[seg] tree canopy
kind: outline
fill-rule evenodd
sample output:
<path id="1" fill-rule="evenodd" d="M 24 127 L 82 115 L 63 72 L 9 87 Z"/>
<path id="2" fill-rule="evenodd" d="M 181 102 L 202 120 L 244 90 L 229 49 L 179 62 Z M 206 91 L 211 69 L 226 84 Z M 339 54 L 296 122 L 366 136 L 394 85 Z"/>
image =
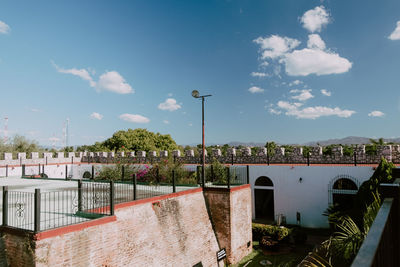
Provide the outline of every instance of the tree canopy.
<path id="1" fill-rule="evenodd" d="M 136 129 L 129 129 L 125 131 L 121 130 L 114 133 L 113 136 L 101 143 L 98 142 L 92 146 L 81 147 L 88 151 L 93 151 L 93 149 L 98 151 L 102 150 L 121 151 L 147 151 L 166 150 L 170 151 L 178 148 L 176 143 L 169 134 L 163 135 L 159 133 L 154 133 L 145 129 L 138 128 Z"/>

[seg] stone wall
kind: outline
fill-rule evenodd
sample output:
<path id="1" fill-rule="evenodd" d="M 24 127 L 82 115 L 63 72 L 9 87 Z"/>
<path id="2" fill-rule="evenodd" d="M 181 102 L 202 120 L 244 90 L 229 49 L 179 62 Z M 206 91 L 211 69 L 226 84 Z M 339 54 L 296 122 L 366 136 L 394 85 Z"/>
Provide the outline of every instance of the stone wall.
<path id="1" fill-rule="evenodd" d="M 215 231 L 221 248 L 225 248 L 227 253 L 227 259 L 228 263 L 232 264 L 236 263 L 251 252 L 252 248 L 252 236 L 251 227 L 252 223 L 251 219 L 252 215 L 251 197 L 251 192 L 250 185 L 245 185 L 240 187 L 230 189 L 220 188 L 206 188 L 204 195 L 211 215 L 213 226 Z"/>
<path id="2" fill-rule="evenodd" d="M 225 266 L 223 261 L 218 262 L 216 256 L 221 247 L 220 235 L 215 233 L 215 229 L 220 229 L 219 224 L 226 224 L 222 221 L 216 224 L 211 223 L 210 213 L 207 209 L 205 198 L 201 188 L 168 195 L 116 205 L 115 210 L 115 215 L 83 223 L 42 232 L 31 238 L 34 257 L 30 257 L 24 246 L 18 244 L 24 242 L 24 238 L 10 232 L 6 233 L 4 238 L 8 264 L 12 266 L 35 266 L 39 267 L 62 266 L 186 266 L 192 266 L 200 262 L 205 266 Z M 213 211 L 218 205 L 227 207 L 230 220 L 237 228 L 225 229 L 234 240 L 224 239 L 237 254 L 229 258 L 233 263 L 251 251 L 251 241 L 248 248 L 246 243 L 251 240 L 251 213 L 243 213 L 251 203 L 248 185 L 235 191 L 225 193 L 223 198 L 217 203 L 208 204 Z M 235 211 L 236 207 L 232 207 L 232 200 L 236 199 L 247 204 L 237 206 L 241 210 Z M 248 218 L 231 218 L 235 215 Z M 243 231 L 232 235 L 232 231 Z M 238 223 L 248 220 L 248 224 Z M 8 228 L 2 227 L 3 232 Z M 247 248 L 242 248 L 245 243 Z"/>
<path id="3" fill-rule="evenodd" d="M 365 146 L 361 145 L 354 149 L 355 153 L 351 155 L 344 155 L 342 146 L 333 147 L 331 153 L 327 155 L 323 153 L 323 146 L 312 147 L 308 156 L 303 154 L 303 147 L 294 147 L 292 152 L 285 151 L 285 147 L 276 147 L 272 155 L 268 155 L 267 151 L 264 147 L 259 149 L 258 155 L 251 155 L 251 149 L 248 147 L 243 149 L 239 155 L 235 148 L 228 148 L 227 155 L 223 155 L 220 149 L 213 149 L 212 154 L 206 156 L 206 162 L 211 163 L 215 158 L 222 163 L 253 164 L 272 164 L 277 163 L 300 164 L 353 164 L 357 163 L 362 164 L 375 164 L 379 163 L 382 157 L 395 163 L 400 163 L 400 145 L 393 145 L 377 146 L 377 155 L 369 155 L 365 150 Z M 57 154 L 32 152 L 28 155 L 25 153 L 12 154 L 14 153 L 6 153 L 0 154 L 0 166 L 4 166 L 8 165 L 12 166 L 23 165 L 70 163 L 114 163 L 118 162 L 125 163 L 156 163 L 164 159 L 170 155 L 176 160 L 189 164 L 201 164 L 201 155 L 196 156 L 193 150 L 188 150 L 181 154 L 181 150 L 175 150 L 170 153 L 163 151 L 158 152 L 154 151 L 118 152 L 71 152 L 67 153 L 61 152 L 57 152 Z"/>

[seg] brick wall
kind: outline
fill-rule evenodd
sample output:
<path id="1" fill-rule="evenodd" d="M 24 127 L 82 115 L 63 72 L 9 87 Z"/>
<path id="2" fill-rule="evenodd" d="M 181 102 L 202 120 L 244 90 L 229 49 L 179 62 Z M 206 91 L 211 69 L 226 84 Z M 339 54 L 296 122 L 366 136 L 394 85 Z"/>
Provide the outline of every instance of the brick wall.
<path id="1" fill-rule="evenodd" d="M 126 203 L 116 205 L 115 216 L 109 216 L 83 223 L 55 229 L 39 233 L 29 238 L 22 233 L 3 226 L 2 233 L 6 232 L 5 237 L 1 239 L 0 248 L 4 245 L 9 265 L 21 267 L 28 266 L 46 267 L 53 266 L 186 266 L 192 266 L 200 262 L 205 266 L 225 266 L 223 261 L 217 262 L 216 253 L 223 247 L 227 248 L 229 262 L 235 262 L 251 251 L 251 245 L 247 248 L 247 242 L 251 240 L 251 202 L 250 189 L 248 185 L 239 187 L 239 190 L 229 190 L 221 193 L 203 192 L 201 188 L 186 191 L 163 196 Z M 215 217 L 211 224 L 210 214 Z M 208 211 L 205 198 L 210 209 Z M 5 258 L 0 256 L 0 262 Z M 230 221 L 226 225 L 225 220 Z"/>
<path id="2" fill-rule="evenodd" d="M 251 198 L 251 190 L 249 184 L 231 189 L 219 188 L 206 188 L 204 194 L 211 217 L 212 222 L 220 247 L 226 249 L 227 255 L 227 261 L 231 264 L 235 264 L 252 251 L 252 244 L 251 219 L 252 215 Z"/>

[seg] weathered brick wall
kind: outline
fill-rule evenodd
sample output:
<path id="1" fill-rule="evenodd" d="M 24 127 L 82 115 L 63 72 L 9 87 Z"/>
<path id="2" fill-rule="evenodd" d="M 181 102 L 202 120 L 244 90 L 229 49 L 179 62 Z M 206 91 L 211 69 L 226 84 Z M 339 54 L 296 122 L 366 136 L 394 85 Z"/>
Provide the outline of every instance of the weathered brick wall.
<path id="1" fill-rule="evenodd" d="M 9 266 L 13 267 L 26 266 L 34 266 L 34 243 L 30 236 L 19 235 L 6 233 L 1 233 L 0 244 L 0 266 Z"/>
<path id="2" fill-rule="evenodd" d="M 117 220 L 111 223 L 95 226 L 79 231 L 37 241 L 36 255 L 39 260 L 36 266 L 152 266 L 192 266 L 201 261 L 204 266 L 217 266 L 216 253 L 219 249 L 207 212 L 203 195 L 201 191 L 195 193 L 162 200 L 152 203 L 147 203 L 116 209 Z"/>
<path id="3" fill-rule="evenodd" d="M 217 236 L 220 247 L 226 249 L 227 255 L 227 259 L 230 264 L 235 264 L 252 251 L 252 244 L 251 219 L 252 215 L 251 206 L 251 190 L 249 185 L 245 185 L 240 187 L 230 189 L 220 188 L 208 188 L 204 193 L 212 220 L 213 226 Z"/>

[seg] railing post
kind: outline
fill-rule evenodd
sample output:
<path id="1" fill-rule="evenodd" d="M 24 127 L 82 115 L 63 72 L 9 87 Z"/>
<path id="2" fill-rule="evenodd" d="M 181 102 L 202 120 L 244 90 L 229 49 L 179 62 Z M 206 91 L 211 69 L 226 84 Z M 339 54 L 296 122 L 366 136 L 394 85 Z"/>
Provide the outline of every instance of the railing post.
<path id="1" fill-rule="evenodd" d="M 214 174 L 213 166 L 211 163 L 210 167 L 211 177 L 211 182 L 214 182 L 215 179 Z"/>
<path id="2" fill-rule="evenodd" d="M 39 169 L 38 173 L 40 176 L 41 170 L 40 166 L 41 166 L 39 162 L 38 167 L 38 171 Z"/>
<path id="3" fill-rule="evenodd" d="M 246 168 L 246 179 L 247 177 L 246 182 L 248 184 L 250 184 L 249 175 L 249 165 L 247 165 Z"/>
<path id="4" fill-rule="evenodd" d="M 356 152 L 355 149 L 353 153 L 354 159 L 354 166 L 357 166 L 357 159 Z"/>
<path id="5" fill-rule="evenodd" d="M 121 170 L 121 179 L 123 182 L 125 175 L 125 167 L 126 166 L 122 165 Z"/>
<path id="6" fill-rule="evenodd" d="M 234 165 L 234 156 L 232 152 L 231 157 L 231 165 Z"/>
<path id="7" fill-rule="evenodd" d="M 175 176 L 175 170 L 172 170 L 172 179 L 173 193 L 177 192 L 176 191 Z"/>
<path id="8" fill-rule="evenodd" d="M 72 156 L 71 159 L 71 164 L 74 164 L 74 156 Z"/>
<path id="9" fill-rule="evenodd" d="M 82 210 L 82 181 L 80 180 L 78 180 L 78 211 L 81 212 Z"/>
<path id="10" fill-rule="evenodd" d="M 46 165 L 48 165 L 48 157 L 46 155 Z"/>
<path id="11" fill-rule="evenodd" d="M 2 207 L 2 224 L 3 226 L 7 226 L 8 224 L 8 186 L 3 186 Z"/>
<path id="12" fill-rule="evenodd" d="M 199 185 L 200 181 L 200 166 L 196 166 L 196 170 L 197 182 Z"/>
<path id="13" fill-rule="evenodd" d="M 6 166 L 6 177 L 8 177 L 8 163 Z"/>
<path id="14" fill-rule="evenodd" d="M 25 164 L 23 164 L 21 168 L 22 168 L 22 176 L 25 176 Z"/>
<path id="15" fill-rule="evenodd" d="M 115 195 L 114 181 L 110 181 L 110 215 L 114 215 L 114 193 Z"/>
<path id="16" fill-rule="evenodd" d="M 228 167 L 226 168 L 227 172 L 227 187 L 229 190 L 230 186 L 230 168 Z"/>
<path id="17" fill-rule="evenodd" d="M 68 174 L 67 163 L 65 166 L 65 178 L 67 181 Z"/>
<path id="18" fill-rule="evenodd" d="M 35 189 L 34 202 L 34 232 L 39 232 L 40 230 L 40 225 L 41 205 L 41 196 L 40 189 Z"/>
<path id="19" fill-rule="evenodd" d="M 135 174 L 133 174 L 133 199 L 136 200 L 137 198 L 137 175 Z"/>
<path id="20" fill-rule="evenodd" d="M 92 169 L 91 174 L 91 179 L 94 180 L 94 165 L 92 165 L 91 168 Z"/>
<path id="21" fill-rule="evenodd" d="M 307 155 L 307 166 L 310 166 L 310 152 L 308 152 Z"/>

